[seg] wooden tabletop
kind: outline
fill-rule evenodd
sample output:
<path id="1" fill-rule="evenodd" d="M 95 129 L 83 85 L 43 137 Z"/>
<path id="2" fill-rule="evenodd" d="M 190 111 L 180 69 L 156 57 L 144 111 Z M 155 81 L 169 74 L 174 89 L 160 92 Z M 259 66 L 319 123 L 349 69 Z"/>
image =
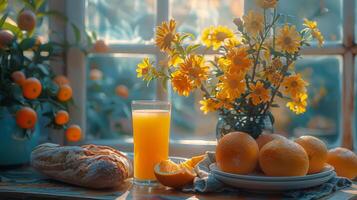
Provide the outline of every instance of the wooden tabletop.
<path id="1" fill-rule="evenodd" d="M 0 169 L 0 199 L 62 199 L 89 200 L 129 199 L 171 200 L 186 199 L 201 199 L 214 200 L 218 199 L 222 200 L 237 199 L 280 199 L 280 195 L 264 195 L 244 193 L 214 193 L 206 194 L 184 193 L 180 191 L 164 187 L 156 187 L 152 188 L 136 186 L 131 183 L 131 180 L 127 180 L 121 187 L 110 190 L 92 190 L 74 186 L 50 180 L 37 173 L 29 167 L 21 167 L 23 168 L 9 169 Z M 352 187 L 337 192 L 325 198 L 330 200 L 357 199 L 357 184 L 355 183 Z"/>

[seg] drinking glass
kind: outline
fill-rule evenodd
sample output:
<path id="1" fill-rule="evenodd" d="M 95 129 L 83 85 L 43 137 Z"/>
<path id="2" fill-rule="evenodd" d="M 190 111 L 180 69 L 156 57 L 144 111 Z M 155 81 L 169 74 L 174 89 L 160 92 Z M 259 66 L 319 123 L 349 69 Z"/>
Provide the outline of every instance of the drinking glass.
<path id="1" fill-rule="evenodd" d="M 154 166 L 161 161 L 168 159 L 169 151 L 169 136 L 171 112 L 171 104 L 166 101 L 153 101 L 141 100 L 132 102 L 132 117 L 133 127 L 134 149 L 134 183 L 140 185 L 155 185 L 157 184 L 154 172 Z"/>

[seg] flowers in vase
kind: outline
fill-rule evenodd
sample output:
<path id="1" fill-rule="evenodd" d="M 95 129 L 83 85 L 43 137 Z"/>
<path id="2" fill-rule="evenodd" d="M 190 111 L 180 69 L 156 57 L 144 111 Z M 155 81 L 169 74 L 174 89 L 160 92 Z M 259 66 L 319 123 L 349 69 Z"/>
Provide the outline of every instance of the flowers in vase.
<path id="1" fill-rule="evenodd" d="M 233 109 L 236 115 L 241 115 L 253 117 L 268 115 L 271 107 L 276 107 L 275 98 L 282 98 L 288 101 L 286 106 L 297 115 L 306 111 L 308 97 L 307 92 L 308 84 L 294 68 L 296 61 L 301 57 L 300 50 L 305 46 L 309 46 L 312 39 L 317 40 L 319 46 L 323 45 L 324 39 L 315 21 L 304 19 L 304 29 L 299 30 L 293 25 L 281 20 L 282 16 L 277 12 L 277 0 L 257 0 L 260 11 L 248 11 L 242 18 L 234 19 L 237 30 L 232 30 L 225 26 L 211 26 L 202 30 L 200 41 L 195 44 L 193 34 L 177 32 L 175 19 L 164 23 L 156 29 L 156 45 L 166 56 L 166 60 L 159 62 L 155 68 L 153 62 L 146 58 L 137 66 L 138 77 L 149 82 L 153 79 L 159 79 L 165 82 L 169 79 L 174 91 L 183 96 L 188 96 L 197 89 L 203 91 L 203 98 L 200 102 L 201 110 L 205 113 L 217 111 L 224 115 Z M 213 59 L 208 59 L 205 52 L 211 49 L 217 53 Z"/>

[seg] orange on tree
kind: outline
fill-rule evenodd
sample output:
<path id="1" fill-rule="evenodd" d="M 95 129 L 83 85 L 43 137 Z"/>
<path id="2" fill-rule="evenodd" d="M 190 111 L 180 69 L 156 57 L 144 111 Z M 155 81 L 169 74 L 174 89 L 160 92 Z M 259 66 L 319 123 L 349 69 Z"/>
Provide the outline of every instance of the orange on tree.
<path id="1" fill-rule="evenodd" d="M 71 83 L 70 82 L 66 76 L 62 75 L 57 75 L 53 80 L 58 86 L 63 85 Z"/>
<path id="2" fill-rule="evenodd" d="M 14 37 L 12 33 L 6 30 L 0 30 L 0 48 L 4 48 L 11 44 L 12 40 L 13 42 Z"/>
<path id="3" fill-rule="evenodd" d="M 105 42 L 104 40 L 98 40 L 94 43 L 93 48 L 96 53 L 105 53 L 109 51 L 109 47 L 108 46 Z"/>
<path id="4" fill-rule="evenodd" d="M 301 145 L 305 150 L 308 156 L 309 160 L 309 167 L 308 174 L 317 173 L 321 171 L 324 167 L 327 160 L 328 149 L 327 148 L 324 142 L 317 138 L 312 136 L 302 136 L 296 139 L 295 138 L 295 142 Z"/>
<path id="5" fill-rule="evenodd" d="M 25 74 L 21 71 L 16 71 L 12 73 L 11 76 L 12 80 L 17 84 L 21 86 L 22 86 L 26 79 L 26 78 Z"/>
<path id="6" fill-rule="evenodd" d="M 77 142 L 81 140 L 82 136 L 82 132 L 81 128 L 77 125 L 71 125 L 65 132 L 66 140 L 70 142 Z"/>
<path id="7" fill-rule="evenodd" d="M 216 149 L 216 159 L 217 165 L 219 169 L 225 172 L 239 174 L 248 174 L 254 171 L 257 165 L 259 149 L 257 144 L 253 137 L 252 137 L 246 133 L 242 132 L 232 132 L 223 136 L 218 142 Z"/>
<path id="8" fill-rule="evenodd" d="M 166 160 L 159 163 L 155 165 L 154 170 L 155 177 L 156 177 L 159 182 L 163 185 L 174 188 L 180 188 L 188 184 L 192 183 L 193 180 L 197 175 L 194 170 L 194 168 L 206 157 L 203 155 L 199 156 L 197 156 L 190 159 L 182 163 L 178 164 L 170 160 Z"/>
<path id="9" fill-rule="evenodd" d="M 41 94 L 42 90 L 42 86 L 40 81 L 36 78 L 33 77 L 31 78 L 26 79 L 22 85 L 23 96 L 28 99 L 35 99 Z"/>
<path id="10" fill-rule="evenodd" d="M 256 140 L 257 143 L 260 150 L 265 144 L 266 144 L 271 141 L 275 140 L 276 139 L 287 139 L 283 136 L 278 134 L 270 133 L 262 133 Z"/>
<path id="11" fill-rule="evenodd" d="M 90 75 L 90 80 L 101 80 L 103 76 L 103 74 L 101 70 L 97 69 L 91 69 L 90 72 L 89 77 Z"/>
<path id="12" fill-rule="evenodd" d="M 118 85 L 115 90 L 116 90 L 116 94 L 121 97 L 125 99 L 127 99 L 129 96 L 129 92 L 128 88 L 124 85 Z"/>
<path id="13" fill-rule="evenodd" d="M 302 146 L 294 142 L 287 139 L 283 140 L 274 140 L 270 142 L 263 146 L 259 153 L 259 165 L 264 174 L 268 176 L 303 176 L 307 174 L 309 167 L 309 161 L 308 156 L 306 152 Z"/>
<path id="14" fill-rule="evenodd" d="M 61 110 L 57 112 L 55 116 L 55 123 L 58 125 L 64 125 L 64 124 L 68 123 L 69 119 L 69 115 L 67 111 L 63 110 Z"/>
<path id="15" fill-rule="evenodd" d="M 37 120 L 37 114 L 32 108 L 28 107 L 24 107 L 20 109 L 16 112 L 16 123 L 20 128 L 27 129 L 31 129 L 35 127 Z"/>
<path id="16" fill-rule="evenodd" d="M 18 16 L 17 21 L 18 27 L 22 30 L 28 31 L 32 31 L 36 26 L 36 15 L 30 10 L 23 10 Z"/>
<path id="17" fill-rule="evenodd" d="M 342 147 L 338 147 L 333 149 L 329 150 L 328 154 L 327 163 L 333 166 L 338 176 L 341 176 L 353 179 L 357 176 L 357 156 L 355 153 L 348 149 Z"/>
<path id="18" fill-rule="evenodd" d="M 57 94 L 57 99 L 62 102 L 67 101 L 72 98 L 72 89 L 69 85 L 65 84 L 67 85 L 60 85 L 59 90 Z"/>

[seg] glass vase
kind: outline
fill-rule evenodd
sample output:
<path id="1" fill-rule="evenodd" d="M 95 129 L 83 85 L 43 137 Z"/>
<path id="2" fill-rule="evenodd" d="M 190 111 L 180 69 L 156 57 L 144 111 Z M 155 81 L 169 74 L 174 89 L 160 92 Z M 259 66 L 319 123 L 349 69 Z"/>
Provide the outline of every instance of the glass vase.
<path id="1" fill-rule="evenodd" d="M 270 112 L 268 114 L 260 115 L 238 114 L 233 111 L 231 113 L 223 115 L 219 115 L 219 116 L 216 128 L 216 135 L 217 141 L 226 134 L 237 131 L 245 132 L 252 136 L 253 138 L 257 138 L 262 132 L 269 133 L 273 133 L 274 131 L 273 126 L 274 122 L 274 118 Z"/>

